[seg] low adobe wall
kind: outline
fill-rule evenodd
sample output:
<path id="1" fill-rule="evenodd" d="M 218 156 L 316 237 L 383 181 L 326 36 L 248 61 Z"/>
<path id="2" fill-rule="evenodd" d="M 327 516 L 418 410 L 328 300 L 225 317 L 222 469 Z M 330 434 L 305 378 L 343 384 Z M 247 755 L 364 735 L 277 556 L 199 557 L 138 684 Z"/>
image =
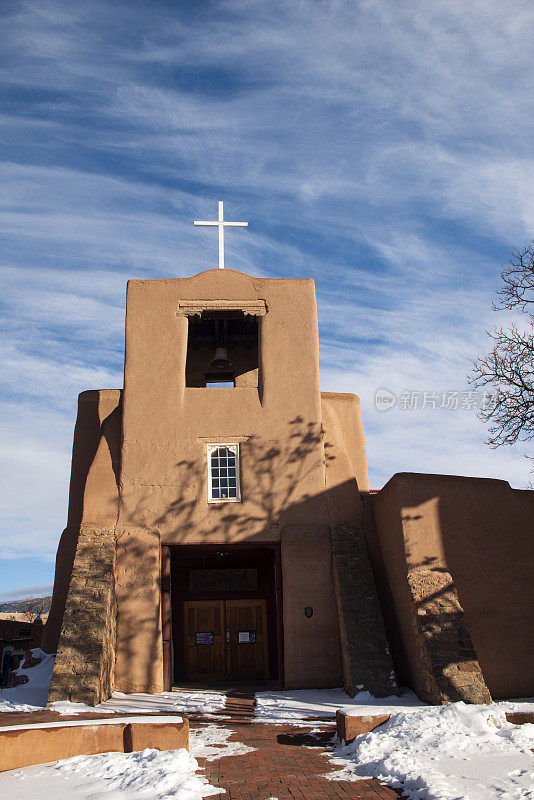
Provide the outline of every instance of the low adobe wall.
<path id="1" fill-rule="evenodd" d="M 336 714 L 336 733 L 339 740 L 345 745 L 352 743 L 356 737 L 370 732 L 382 725 L 390 719 L 390 714 L 372 715 L 353 715 L 347 714 L 343 711 L 337 709 Z"/>
<path id="2" fill-rule="evenodd" d="M 0 728 L 0 772 L 69 758 L 79 755 L 90 755 L 109 752 L 136 752 L 148 748 L 162 750 L 189 748 L 189 720 L 179 717 L 171 722 L 167 716 L 163 722 L 153 721 L 95 720 L 90 722 L 74 724 L 50 723 L 43 727 L 38 725 L 16 726 Z"/>
<path id="3" fill-rule="evenodd" d="M 427 667 L 448 680 L 447 666 L 454 666 L 456 679 L 471 687 L 473 692 L 484 691 L 477 672 L 477 661 L 486 686 L 494 699 L 534 695 L 534 580 L 534 548 L 533 544 L 534 492 L 511 489 L 507 482 L 489 479 L 402 473 L 394 476 L 373 499 L 378 543 L 393 600 L 394 611 L 401 634 L 412 680 L 419 694 L 425 695 L 425 678 L 421 657 L 428 658 Z M 449 664 L 437 662 L 446 656 Z"/>

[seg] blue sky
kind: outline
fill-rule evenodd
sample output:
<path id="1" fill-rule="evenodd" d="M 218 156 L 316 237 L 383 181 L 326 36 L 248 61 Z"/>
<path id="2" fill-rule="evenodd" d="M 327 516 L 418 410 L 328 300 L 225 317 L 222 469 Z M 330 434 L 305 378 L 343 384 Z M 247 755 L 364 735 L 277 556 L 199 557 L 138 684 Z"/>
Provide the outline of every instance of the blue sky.
<path id="1" fill-rule="evenodd" d="M 221 2 L 6 2 L 0 7 L 4 69 L 0 78 L 2 205 L 0 210 L 2 335 L 0 598 L 52 582 L 55 551 L 66 516 L 70 452 L 78 391 L 121 386 L 125 284 L 128 277 L 186 276 L 217 265 L 217 231 L 193 228 L 193 219 L 213 219 L 221 199 L 228 219 L 249 220 L 249 229 L 227 233 L 226 264 L 257 276 L 315 278 L 320 320 L 322 389 L 357 392 L 362 398 L 371 484 L 378 489 L 395 471 L 419 471 L 500 477 L 521 488 L 529 478 L 522 447 L 492 451 L 484 444 L 485 430 L 471 407 L 439 408 L 443 391 L 464 392 L 471 359 L 489 347 L 484 331 L 502 320 L 490 309 L 501 261 L 533 237 L 534 200 L 533 73 L 534 6 L 527 0 L 434 0 L 315 2 L 245 0 Z M 438 392 L 437 408 L 404 409 L 399 404 L 401 392 Z M 373 398 L 377 388 L 388 388 L 399 399 L 393 411 L 377 412 Z"/>

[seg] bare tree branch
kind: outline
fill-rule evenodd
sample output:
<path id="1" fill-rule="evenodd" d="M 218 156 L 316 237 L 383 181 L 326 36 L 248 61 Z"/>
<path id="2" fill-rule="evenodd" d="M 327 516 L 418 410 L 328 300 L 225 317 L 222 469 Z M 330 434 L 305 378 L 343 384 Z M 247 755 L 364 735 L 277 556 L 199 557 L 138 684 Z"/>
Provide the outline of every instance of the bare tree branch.
<path id="1" fill-rule="evenodd" d="M 468 381 L 477 388 L 484 388 L 492 394 L 493 402 L 481 410 L 479 415 L 488 425 L 489 435 L 487 442 L 493 447 L 534 439 L 534 316 L 531 309 L 534 309 L 534 242 L 530 242 L 527 246 L 513 251 L 508 265 L 502 265 L 501 272 L 503 287 L 497 291 L 499 302 L 493 306 L 495 310 L 520 309 L 528 320 L 523 328 L 514 323 L 509 329 L 499 328 L 487 333 L 493 341 L 493 347 L 487 356 L 476 358 Z"/>
<path id="2" fill-rule="evenodd" d="M 513 250 L 508 265 L 501 265 L 501 276 L 504 286 L 496 292 L 500 301 L 492 306 L 497 310 L 501 310 L 518 308 L 527 313 L 534 303 L 534 241 L 520 249 Z"/>

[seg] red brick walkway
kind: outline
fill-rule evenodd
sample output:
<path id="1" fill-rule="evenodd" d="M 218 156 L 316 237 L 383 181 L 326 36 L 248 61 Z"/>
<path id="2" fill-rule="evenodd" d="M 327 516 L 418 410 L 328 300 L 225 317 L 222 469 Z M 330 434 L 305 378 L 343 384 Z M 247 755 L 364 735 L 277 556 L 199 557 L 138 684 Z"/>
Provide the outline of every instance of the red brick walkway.
<path id="1" fill-rule="evenodd" d="M 280 800 L 370 800 L 393 800 L 402 796 L 398 793 L 374 780 L 342 781 L 326 779 L 324 775 L 337 769 L 324 757 L 325 747 L 336 731 L 333 726 L 321 726 L 311 722 L 312 728 L 320 733 L 309 733 L 313 729 L 286 725 L 265 724 L 252 721 L 252 699 L 240 698 L 228 698 L 226 708 L 221 714 L 231 715 L 231 719 L 221 720 L 220 725 L 233 731 L 228 741 L 241 742 L 256 749 L 244 755 L 226 756 L 210 761 L 201 758 L 197 759 L 210 783 L 228 792 L 220 797 L 230 800 L 266 800 L 271 797 Z M 200 720 L 190 719 L 191 730 L 209 724 Z"/>
<path id="2" fill-rule="evenodd" d="M 287 725 L 277 725 L 253 722 L 253 693 L 243 692 L 228 696 L 225 708 L 217 714 L 221 716 L 221 721 L 198 714 L 187 714 L 192 731 L 215 723 L 233 732 L 228 741 L 241 742 L 256 749 L 244 755 L 223 756 L 212 761 L 201 758 L 197 759 L 210 783 L 226 790 L 227 794 L 219 796 L 224 800 L 267 800 L 272 797 L 281 800 L 394 800 L 403 796 L 375 780 L 341 781 L 328 780 L 324 775 L 337 769 L 324 757 L 327 745 L 334 735 L 335 727 L 310 719 L 310 728 Z M 102 718 L 102 713 L 87 713 L 74 716 L 62 716 L 48 708 L 42 711 L 27 713 L 0 713 L 0 725 L 35 724 L 46 722 Z M 121 717 L 130 715 L 119 713 Z M 112 715 L 104 715 L 109 719 Z"/>

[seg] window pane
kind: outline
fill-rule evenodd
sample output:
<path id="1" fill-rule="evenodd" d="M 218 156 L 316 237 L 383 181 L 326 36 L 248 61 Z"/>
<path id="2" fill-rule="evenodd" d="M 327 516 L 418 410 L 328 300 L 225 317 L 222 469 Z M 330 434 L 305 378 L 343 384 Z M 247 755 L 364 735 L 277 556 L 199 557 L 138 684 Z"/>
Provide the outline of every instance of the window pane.
<path id="1" fill-rule="evenodd" d="M 237 483 L 237 476 L 238 472 L 237 461 L 238 445 L 229 447 L 221 446 L 213 446 L 213 449 L 209 449 L 208 470 L 209 499 L 223 501 L 227 499 L 237 500 L 239 495 L 239 487 Z"/>

